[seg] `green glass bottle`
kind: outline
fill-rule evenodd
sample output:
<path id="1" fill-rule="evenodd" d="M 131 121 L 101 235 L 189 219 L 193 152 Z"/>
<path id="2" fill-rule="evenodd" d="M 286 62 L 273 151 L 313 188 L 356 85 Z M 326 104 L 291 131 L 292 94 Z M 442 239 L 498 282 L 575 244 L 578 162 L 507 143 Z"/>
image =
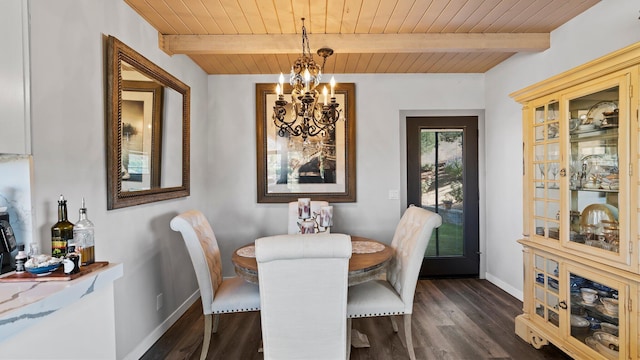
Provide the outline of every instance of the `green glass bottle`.
<path id="1" fill-rule="evenodd" d="M 73 224 L 67 220 L 67 204 L 62 194 L 58 201 L 58 222 L 51 228 L 52 256 L 55 257 L 66 256 L 68 249 L 68 242 L 73 240 Z"/>

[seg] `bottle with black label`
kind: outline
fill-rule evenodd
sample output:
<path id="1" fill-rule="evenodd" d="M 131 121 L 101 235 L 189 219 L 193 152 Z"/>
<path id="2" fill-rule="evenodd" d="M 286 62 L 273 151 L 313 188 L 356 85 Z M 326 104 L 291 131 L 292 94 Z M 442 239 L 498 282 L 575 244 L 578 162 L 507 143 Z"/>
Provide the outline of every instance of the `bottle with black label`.
<path id="1" fill-rule="evenodd" d="M 51 237 L 52 245 L 52 257 L 65 257 L 68 251 L 68 241 L 73 239 L 73 229 L 74 225 L 68 221 L 67 214 L 67 202 L 61 194 L 58 203 L 58 221 L 51 229 L 52 239 Z"/>
<path id="2" fill-rule="evenodd" d="M 76 250 L 80 255 L 81 263 L 83 266 L 91 264 L 95 261 L 94 241 L 94 226 L 87 216 L 87 211 L 84 198 L 83 198 L 81 207 L 79 210 L 79 221 L 74 225 L 73 232 L 74 241 L 76 246 Z"/>
<path id="3" fill-rule="evenodd" d="M 64 267 L 64 274 L 75 274 L 80 272 L 80 255 L 76 251 L 75 245 L 68 245 L 68 253 L 65 260 L 63 261 Z"/>
<path id="4" fill-rule="evenodd" d="M 21 273 L 25 272 L 25 263 L 27 260 L 27 256 L 24 250 L 24 245 L 18 245 L 18 252 L 15 258 L 16 269 L 16 273 Z"/>

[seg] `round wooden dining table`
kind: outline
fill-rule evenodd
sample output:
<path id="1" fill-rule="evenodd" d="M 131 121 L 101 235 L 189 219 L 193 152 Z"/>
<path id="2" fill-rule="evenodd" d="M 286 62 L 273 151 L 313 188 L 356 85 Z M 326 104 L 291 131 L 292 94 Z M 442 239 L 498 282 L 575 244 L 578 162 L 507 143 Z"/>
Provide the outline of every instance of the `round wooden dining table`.
<path id="1" fill-rule="evenodd" d="M 375 240 L 358 236 L 351 236 L 352 246 L 352 255 L 349 261 L 349 271 L 348 276 L 349 286 L 359 284 L 374 279 L 379 278 L 386 273 L 387 266 L 393 255 L 393 250 L 390 246 Z M 253 242 L 236 249 L 232 256 L 232 261 L 237 275 L 249 282 L 258 284 L 258 268 L 255 256 L 255 248 Z"/>

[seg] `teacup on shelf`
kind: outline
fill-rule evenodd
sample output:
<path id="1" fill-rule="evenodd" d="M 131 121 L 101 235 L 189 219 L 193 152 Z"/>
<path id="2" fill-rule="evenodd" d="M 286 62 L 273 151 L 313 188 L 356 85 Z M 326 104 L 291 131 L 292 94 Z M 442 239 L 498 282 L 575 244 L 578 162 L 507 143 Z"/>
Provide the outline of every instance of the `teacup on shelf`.
<path id="1" fill-rule="evenodd" d="M 593 304 L 598 298 L 598 293 L 596 290 L 589 288 L 582 288 L 580 289 L 583 302 L 586 304 Z"/>
<path id="2" fill-rule="evenodd" d="M 603 304 L 605 311 L 609 314 L 613 315 L 617 315 L 618 313 L 618 300 L 613 298 L 600 298 L 600 302 Z"/>

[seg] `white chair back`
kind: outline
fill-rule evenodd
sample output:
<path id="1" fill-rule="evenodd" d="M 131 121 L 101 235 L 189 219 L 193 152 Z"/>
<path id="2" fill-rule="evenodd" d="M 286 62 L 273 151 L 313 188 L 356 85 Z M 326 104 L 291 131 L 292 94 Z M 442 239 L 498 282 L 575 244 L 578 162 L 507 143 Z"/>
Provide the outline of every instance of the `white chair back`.
<path id="1" fill-rule="evenodd" d="M 345 359 L 347 352 L 346 313 L 348 278 L 348 265 L 351 254 L 351 243 L 349 235 L 339 234 L 313 234 L 309 235 L 282 235 L 262 238 L 255 240 L 255 251 L 258 268 L 259 286 L 261 306 L 261 322 L 265 359 L 324 359 Z"/>
<path id="2" fill-rule="evenodd" d="M 411 205 L 405 212 L 397 225 L 391 246 L 394 250 L 394 255 L 388 267 L 387 274 L 387 279 L 401 297 L 405 305 L 405 314 L 412 313 L 414 295 L 420 270 L 424 256 L 426 250 L 434 228 L 439 227 L 442 223 L 442 219 L 440 215 L 422 208 Z"/>
<path id="3" fill-rule="evenodd" d="M 171 229 L 181 233 L 192 261 L 200 291 L 203 306 L 204 314 L 212 314 L 212 309 L 211 305 L 216 292 L 223 280 L 220 252 L 215 235 L 209 223 L 206 218 L 200 211 L 194 210 L 190 210 L 179 215 L 173 218 L 170 223 Z M 202 271 L 202 269 L 208 269 L 208 271 Z"/>
<path id="4" fill-rule="evenodd" d="M 300 234 L 300 229 L 297 223 L 303 221 L 298 218 L 298 202 L 289 202 L 288 225 L 288 234 Z M 317 201 L 311 200 L 311 209 L 312 214 L 314 213 L 319 214 L 321 208 L 329 205 L 328 201 Z"/>

